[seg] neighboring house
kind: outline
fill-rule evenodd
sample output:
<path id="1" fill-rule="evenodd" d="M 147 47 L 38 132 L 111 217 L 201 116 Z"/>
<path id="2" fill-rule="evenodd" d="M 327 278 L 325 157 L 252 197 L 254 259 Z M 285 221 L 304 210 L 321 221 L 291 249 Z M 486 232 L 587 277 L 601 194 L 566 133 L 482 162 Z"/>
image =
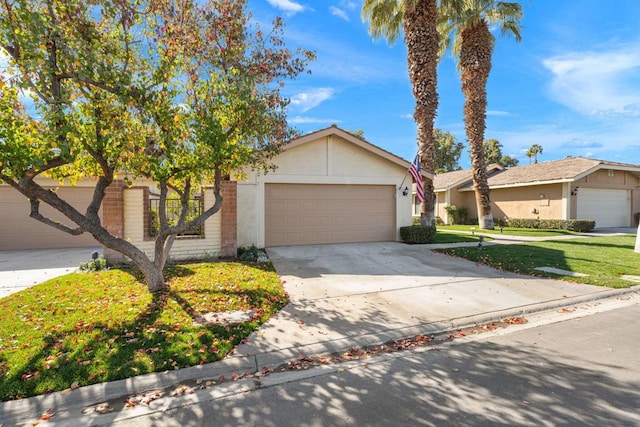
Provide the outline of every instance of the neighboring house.
<path id="1" fill-rule="evenodd" d="M 495 220 L 507 218 L 575 219 L 585 219 L 596 220 L 596 228 L 636 226 L 636 216 L 640 209 L 640 166 L 578 157 L 571 157 L 566 159 L 504 169 L 496 164 L 488 166 L 488 181 L 491 191 L 492 212 Z M 433 181 L 437 198 L 437 214 L 444 222 L 450 222 L 444 209 L 447 205 L 464 206 L 469 210 L 469 218 L 478 218 L 473 187 L 471 170 L 463 170 L 437 175 Z"/>
<path id="2" fill-rule="evenodd" d="M 407 174 L 409 162 L 335 126 L 331 126 L 296 139 L 286 144 L 282 152 L 273 159 L 276 169 L 265 174 L 249 172 L 246 180 L 223 181 L 222 190 L 224 200 L 221 210 L 195 234 L 178 237 L 170 256 L 175 259 L 203 256 L 234 256 L 238 246 L 274 246 L 399 240 L 399 227 L 411 224 L 411 194 L 404 187 L 411 187 L 411 178 Z M 0 185 L 0 250 L 67 247 L 91 247 L 100 245 L 89 235 L 71 236 L 29 218 L 29 203 L 25 197 L 6 185 Z M 116 235 L 129 240 L 146 251 L 153 251 L 152 220 L 155 189 L 153 183 L 138 180 L 129 188 L 120 180 L 109 186 L 101 211 L 101 217 L 106 228 Z M 74 186 L 60 186 L 54 181 L 42 183 L 72 199 L 75 207 L 84 212 L 91 198 L 93 185 L 89 179 Z M 214 202 L 211 189 L 205 189 L 194 201 L 206 209 Z M 61 216 L 43 204 L 43 211 L 68 224 Z M 117 260 L 120 255 L 106 251 L 111 260 Z"/>

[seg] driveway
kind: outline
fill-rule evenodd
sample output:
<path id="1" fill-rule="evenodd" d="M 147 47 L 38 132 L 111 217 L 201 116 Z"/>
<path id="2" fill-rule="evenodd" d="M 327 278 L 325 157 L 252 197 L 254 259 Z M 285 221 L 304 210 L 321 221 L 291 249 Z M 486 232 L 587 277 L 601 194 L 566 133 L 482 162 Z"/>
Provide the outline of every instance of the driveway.
<path id="1" fill-rule="evenodd" d="M 72 248 L 2 251 L 0 251 L 0 298 L 4 298 L 12 293 L 17 292 L 56 277 L 67 274 L 77 269 L 79 265 L 90 260 L 92 251 L 102 252 L 102 248 Z"/>
<path id="2" fill-rule="evenodd" d="M 428 246 L 391 242 L 377 243 L 328 245 L 270 248 L 268 253 L 290 296 L 291 303 L 250 338 L 248 343 L 237 348 L 240 355 L 257 355 L 272 352 L 285 355 L 314 354 L 346 348 L 345 345 L 365 345 L 425 332 L 432 328 L 442 328 L 443 322 L 450 326 L 452 318 L 462 322 L 466 319 L 496 316 L 496 312 L 515 309 L 528 310 L 541 303 L 560 305 L 568 298 L 610 292 L 606 288 L 513 274 L 499 271 L 464 260 L 432 252 Z"/>

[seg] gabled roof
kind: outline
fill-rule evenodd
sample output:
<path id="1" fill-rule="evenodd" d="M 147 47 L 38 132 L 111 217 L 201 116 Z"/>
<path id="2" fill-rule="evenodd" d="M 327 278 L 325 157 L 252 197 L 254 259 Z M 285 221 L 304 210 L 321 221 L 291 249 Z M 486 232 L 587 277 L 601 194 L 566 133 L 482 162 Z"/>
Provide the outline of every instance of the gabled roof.
<path id="1" fill-rule="evenodd" d="M 472 181 L 472 169 L 466 169 L 464 170 L 455 171 L 439 174 L 437 174 L 434 179 L 434 185 L 435 191 L 441 191 L 457 187 L 462 186 Z M 503 167 L 495 163 L 487 166 L 487 173 L 491 174 L 504 169 Z"/>
<path id="2" fill-rule="evenodd" d="M 580 179 L 600 169 L 606 169 L 623 170 L 633 172 L 640 176 L 640 165 L 636 165 L 605 161 L 580 157 L 569 157 L 561 160 L 545 162 L 530 165 L 513 167 L 491 174 L 488 178 L 489 188 L 544 184 L 560 182 L 572 182 Z M 472 188 L 472 183 L 467 182 L 459 187 L 466 189 Z"/>
<path id="3" fill-rule="evenodd" d="M 283 145 L 282 150 L 284 151 L 328 136 L 335 135 L 355 145 L 381 157 L 404 168 L 409 169 L 411 162 L 404 159 L 365 140 L 353 134 L 334 125 L 309 133 L 294 139 Z M 423 176 L 429 178 L 433 178 L 433 176 L 425 171 L 421 171 Z"/>

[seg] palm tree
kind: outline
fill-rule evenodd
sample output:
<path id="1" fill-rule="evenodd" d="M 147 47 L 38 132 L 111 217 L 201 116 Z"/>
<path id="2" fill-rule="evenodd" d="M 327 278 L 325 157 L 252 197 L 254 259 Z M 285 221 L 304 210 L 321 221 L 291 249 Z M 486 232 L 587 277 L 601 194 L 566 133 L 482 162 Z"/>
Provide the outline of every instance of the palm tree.
<path id="1" fill-rule="evenodd" d="M 530 165 L 531 163 L 531 159 L 534 158 L 534 163 L 537 164 L 538 160 L 537 155 L 543 153 L 543 148 L 541 145 L 537 144 L 533 144 L 528 150 L 526 154 L 529 157 L 530 161 Z"/>
<path id="2" fill-rule="evenodd" d="M 466 135 L 469 142 L 474 186 L 480 229 L 494 229 L 490 200 L 490 190 L 487 182 L 486 165 L 483 144 L 486 125 L 486 113 L 487 99 L 486 86 L 492 63 L 492 53 L 495 40 L 489 29 L 489 24 L 498 24 L 503 35 L 511 33 L 518 41 L 521 39 L 519 21 L 523 16 L 521 4 L 494 0 L 452 0 L 440 3 L 438 27 L 442 40 L 440 55 L 450 49 L 457 60 L 461 75 L 462 90 L 465 96 L 464 115 Z"/>
<path id="3" fill-rule="evenodd" d="M 362 19 L 369 24 L 369 32 L 375 40 L 383 37 L 390 43 L 395 42 L 402 31 L 408 52 L 408 70 L 416 102 L 414 116 L 417 126 L 418 153 L 422 170 L 435 173 L 435 144 L 433 138 L 433 125 L 438 103 L 438 96 L 436 91 L 439 37 L 437 30 L 437 0 L 365 0 L 362 9 Z M 425 198 L 421 206 L 421 224 L 435 226 L 435 193 L 431 180 L 424 180 Z"/>

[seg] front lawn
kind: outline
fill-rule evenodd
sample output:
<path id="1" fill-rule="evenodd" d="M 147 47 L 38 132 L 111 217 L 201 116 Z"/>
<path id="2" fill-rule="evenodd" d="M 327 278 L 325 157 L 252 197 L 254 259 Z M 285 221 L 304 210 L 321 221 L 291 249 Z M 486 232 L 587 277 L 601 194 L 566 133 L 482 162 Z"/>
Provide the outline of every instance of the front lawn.
<path id="1" fill-rule="evenodd" d="M 639 283 L 622 279 L 621 275 L 640 276 L 640 254 L 634 252 L 635 235 L 624 235 L 622 236 L 583 238 L 512 245 L 494 245 L 486 246 L 481 250 L 474 248 L 459 248 L 441 249 L 436 251 L 488 265 L 497 269 L 519 273 L 559 279 L 615 288 L 625 288 Z M 590 275 L 587 277 L 575 277 L 542 272 L 534 269 L 538 267 L 551 267 Z"/>
<path id="2" fill-rule="evenodd" d="M 90 273 L 72 274 L 51 280 L 0 300 L 0 400 L 11 400 L 95 383 L 115 380 L 151 372 L 175 369 L 216 361 L 223 358 L 255 329 L 287 303 L 287 296 L 277 275 L 270 264 L 259 265 L 230 262 L 217 262 L 168 266 L 165 276 L 169 284 L 168 291 L 155 295 L 149 294 L 138 273 L 132 270 L 120 269 Z M 234 324 L 196 322 L 204 313 L 250 311 L 250 320 Z"/>
<path id="3" fill-rule="evenodd" d="M 488 234 L 522 236 L 543 237 L 547 237 L 567 235 L 576 235 L 581 233 L 566 230 L 550 229 L 517 228 L 509 227 L 503 227 L 502 233 L 497 225 L 494 230 L 482 230 L 476 225 L 441 225 L 437 227 L 439 230 L 455 232 L 461 232 L 470 233 L 473 226 L 475 229 L 474 234 Z"/>

